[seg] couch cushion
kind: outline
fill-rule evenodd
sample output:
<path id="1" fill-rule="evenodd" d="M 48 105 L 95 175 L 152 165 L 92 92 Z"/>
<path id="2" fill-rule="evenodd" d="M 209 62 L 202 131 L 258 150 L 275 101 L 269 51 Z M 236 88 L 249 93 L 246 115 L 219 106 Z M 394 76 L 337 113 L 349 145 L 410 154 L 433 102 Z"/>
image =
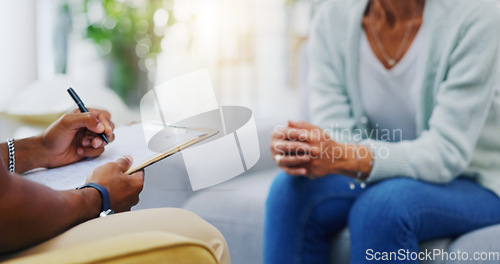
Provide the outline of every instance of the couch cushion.
<path id="1" fill-rule="evenodd" d="M 349 264 L 350 254 L 350 236 L 348 228 L 344 228 L 343 230 L 333 237 L 331 244 L 331 264 Z M 420 251 L 432 251 L 433 249 L 446 250 L 452 239 L 437 239 L 435 240 L 427 241 L 420 244 Z M 442 263 L 439 261 L 434 261 L 436 262 L 428 261 L 421 261 L 420 264 L 435 263 Z"/>
<path id="2" fill-rule="evenodd" d="M 478 257 L 483 257 L 486 259 L 478 260 L 462 261 L 459 263 L 500 263 L 500 224 L 483 228 L 463 235 L 451 243 L 448 249 L 448 252 L 465 252 L 471 260 L 474 258 L 476 253 Z M 454 263 L 458 262 L 450 259 L 446 260 L 442 263 Z"/>
<path id="3" fill-rule="evenodd" d="M 266 170 L 248 174 L 243 177 L 237 177 L 227 182 L 204 190 L 196 193 L 184 204 L 183 208 L 194 212 L 213 225 L 224 235 L 228 244 L 231 257 L 232 263 L 245 264 L 262 263 L 262 251 L 263 229 L 265 201 L 273 178 L 278 173 L 278 169 L 272 170 Z"/>

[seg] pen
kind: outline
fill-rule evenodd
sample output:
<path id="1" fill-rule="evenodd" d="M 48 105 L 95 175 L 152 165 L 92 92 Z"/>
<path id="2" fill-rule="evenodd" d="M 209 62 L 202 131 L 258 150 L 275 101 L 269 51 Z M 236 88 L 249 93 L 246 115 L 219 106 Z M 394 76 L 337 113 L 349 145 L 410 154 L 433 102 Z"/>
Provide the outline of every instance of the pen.
<path id="1" fill-rule="evenodd" d="M 71 87 L 67 89 L 68 92 L 77 105 L 79 109 L 82 113 L 86 113 L 89 112 L 87 108 L 85 106 L 83 102 L 72 88 Z M 109 140 L 108 139 L 104 133 L 101 133 L 100 136 L 107 144 L 109 144 Z"/>

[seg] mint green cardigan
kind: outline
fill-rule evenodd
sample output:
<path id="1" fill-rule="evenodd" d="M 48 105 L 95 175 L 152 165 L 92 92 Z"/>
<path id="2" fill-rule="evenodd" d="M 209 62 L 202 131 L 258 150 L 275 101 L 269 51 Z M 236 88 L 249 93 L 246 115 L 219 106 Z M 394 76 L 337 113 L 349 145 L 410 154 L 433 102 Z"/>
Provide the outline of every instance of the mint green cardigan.
<path id="1" fill-rule="evenodd" d="M 426 0 L 422 29 L 425 34 L 424 70 L 416 113 L 417 140 L 390 143 L 370 138 L 370 132 L 359 95 L 359 45 L 362 32 L 361 22 L 368 0 L 338 0 L 325 3 L 318 12 L 312 29 L 309 47 L 310 70 L 309 79 L 311 115 L 312 122 L 331 133 L 333 138 L 342 142 L 357 142 L 368 145 L 375 155 L 374 165 L 367 181 L 373 182 L 395 177 L 408 177 L 433 183 L 444 184 L 459 176 L 473 177 L 481 185 L 500 195 L 500 10 L 498 0 Z"/>

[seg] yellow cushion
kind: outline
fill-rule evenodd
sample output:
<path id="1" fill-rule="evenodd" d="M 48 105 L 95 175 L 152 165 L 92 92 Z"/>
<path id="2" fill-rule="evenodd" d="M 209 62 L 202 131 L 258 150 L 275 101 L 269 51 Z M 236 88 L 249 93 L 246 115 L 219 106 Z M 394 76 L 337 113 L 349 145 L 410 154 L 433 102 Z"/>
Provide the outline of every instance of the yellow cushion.
<path id="1" fill-rule="evenodd" d="M 89 243 L 84 243 L 79 245 L 16 259 L 4 262 L 10 264 L 35 263 L 37 264 L 52 263 L 102 263 L 106 264 L 139 263 L 146 263 L 197 264 L 217 264 L 218 262 L 210 248 L 205 244 L 199 241 L 186 238 L 181 236 L 163 232 L 142 232 L 140 233 L 130 234 L 104 239 Z"/>

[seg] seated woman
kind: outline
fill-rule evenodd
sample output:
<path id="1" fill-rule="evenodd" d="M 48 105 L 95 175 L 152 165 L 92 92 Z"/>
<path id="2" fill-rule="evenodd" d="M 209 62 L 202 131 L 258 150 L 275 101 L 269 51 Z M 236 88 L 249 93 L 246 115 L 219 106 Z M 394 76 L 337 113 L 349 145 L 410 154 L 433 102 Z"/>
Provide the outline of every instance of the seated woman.
<path id="1" fill-rule="evenodd" d="M 310 82 L 313 125 L 302 122 L 290 122 L 287 127 L 273 131 L 271 147 L 276 162 L 284 171 L 275 178 L 268 197 L 266 212 L 264 253 L 265 263 L 329 263 L 330 243 L 333 235 L 348 225 L 351 236 L 351 263 L 364 263 L 383 252 L 418 252 L 419 242 L 436 238 L 455 237 L 478 228 L 500 223 L 500 143 L 500 97 L 499 92 L 500 14 L 498 1 L 468 0 L 345 0 L 328 2 L 319 10 L 310 38 Z M 383 263 L 415 263 L 419 261 L 403 258 L 390 260 Z"/>
<path id="2" fill-rule="evenodd" d="M 169 232 L 204 242 L 212 248 L 220 263 L 230 263 L 229 255 L 225 239 L 217 229 L 194 214 L 181 209 L 171 208 L 155 209 L 126 212 L 138 203 L 144 180 L 144 172 L 140 171 L 131 175 L 124 174 L 132 164 L 132 157 L 126 156 L 95 169 L 86 181 L 92 185 L 78 190 L 56 191 L 25 179 L 16 173 L 22 173 L 35 168 L 53 168 L 80 161 L 85 158 L 99 156 L 104 150 L 106 144 L 97 134 L 104 133 L 110 141 L 114 141 L 114 126 L 107 111 L 92 109 L 90 113 L 81 113 L 77 111 L 63 116 L 39 136 L 0 144 L 0 261 L 49 251 L 129 233 L 149 231 Z M 106 220 L 96 219 L 99 215 L 104 216 L 111 211 L 101 212 L 107 207 L 104 196 L 108 196 L 110 209 L 120 213 L 106 216 Z"/>

